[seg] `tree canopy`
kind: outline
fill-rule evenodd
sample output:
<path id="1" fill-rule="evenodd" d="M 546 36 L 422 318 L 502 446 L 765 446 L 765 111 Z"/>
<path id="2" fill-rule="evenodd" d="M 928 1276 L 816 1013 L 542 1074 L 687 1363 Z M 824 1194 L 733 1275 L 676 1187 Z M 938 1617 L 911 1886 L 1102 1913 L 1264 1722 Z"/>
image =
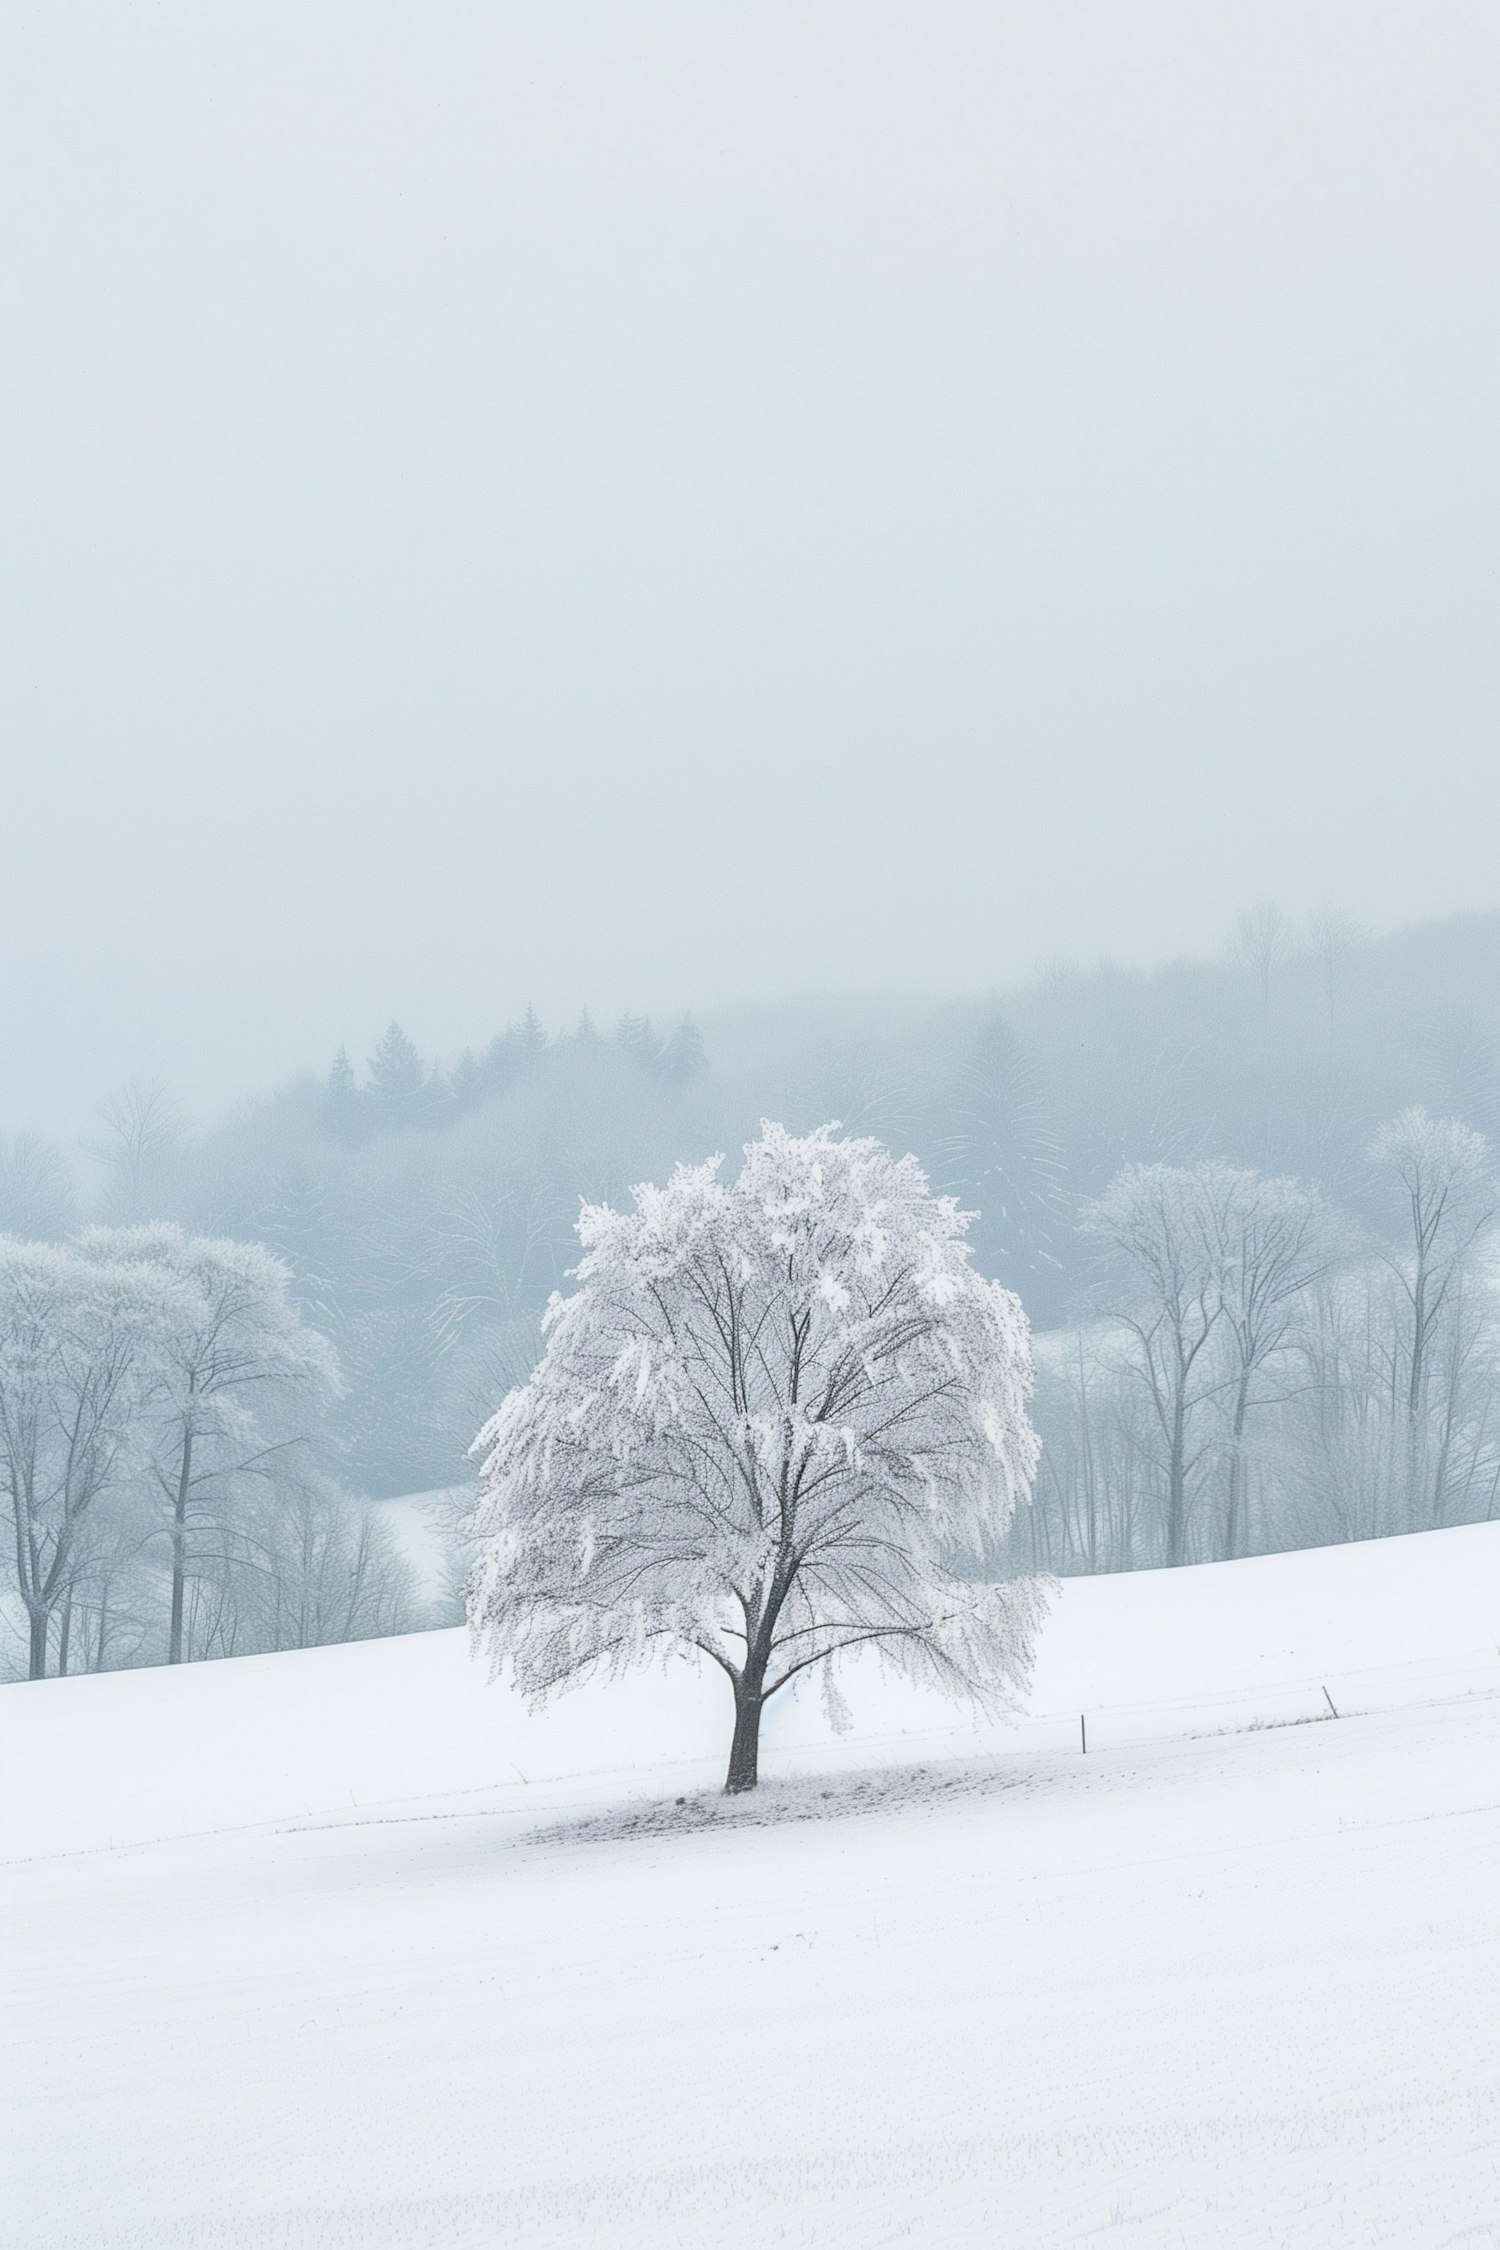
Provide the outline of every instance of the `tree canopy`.
<path id="1" fill-rule="evenodd" d="M 470 1584 L 474 1636 L 537 1699 L 597 1667 L 620 1667 L 655 1651 L 697 1652 L 719 1666 L 733 1687 L 736 1717 L 728 1786 L 753 1785 L 761 1708 L 798 1673 L 870 1644 L 908 1673 L 985 1700 L 1003 1699 L 1025 1673 L 1037 1597 L 1029 1584 L 976 1584 L 962 1573 L 992 1552 L 1035 1469 L 1029 1329 L 1017 1298 L 973 1269 L 958 1206 L 932 1194 L 917 1162 L 826 1128 L 800 1138 L 768 1124 L 730 1182 L 719 1159 L 676 1169 L 665 1187 L 637 1187 L 630 1211 L 585 1207 L 575 1292 L 552 1300 L 542 1363 L 480 1432 L 482 1551 Z"/>

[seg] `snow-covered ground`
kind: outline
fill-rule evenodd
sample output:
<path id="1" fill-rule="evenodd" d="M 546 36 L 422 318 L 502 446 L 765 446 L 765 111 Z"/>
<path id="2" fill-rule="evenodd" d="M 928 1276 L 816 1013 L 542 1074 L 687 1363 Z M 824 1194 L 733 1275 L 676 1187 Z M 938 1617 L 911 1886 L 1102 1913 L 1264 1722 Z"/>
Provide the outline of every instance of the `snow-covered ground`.
<path id="1" fill-rule="evenodd" d="M 532 1718 L 472 1670 L 461 1633 L 0 1691 L 9 1966 L 6 2239 L 27 2244 L 258 2250 L 513 2245 L 1103 2245 L 1426 2246 L 1500 2243 L 1500 1651 L 1500 1525 L 1261 1561 L 1068 1585 L 1045 1629 L 1030 1715 L 1007 1735 L 861 1675 L 852 1736 L 833 1738 L 812 1693 L 774 1718 L 761 1800 L 727 1809 L 715 1794 L 727 1720 L 721 1689 L 684 1671 L 585 1691 Z"/>

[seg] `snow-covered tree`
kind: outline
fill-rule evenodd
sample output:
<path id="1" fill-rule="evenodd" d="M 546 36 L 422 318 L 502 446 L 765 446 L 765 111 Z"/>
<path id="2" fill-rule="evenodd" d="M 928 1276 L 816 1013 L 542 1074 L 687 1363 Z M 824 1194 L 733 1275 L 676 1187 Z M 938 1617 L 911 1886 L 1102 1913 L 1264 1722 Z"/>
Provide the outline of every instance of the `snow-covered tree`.
<path id="1" fill-rule="evenodd" d="M 1434 1119 L 1415 1106 L 1402 1112 L 1376 1134 L 1369 1155 L 1395 1214 L 1398 1248 L 1392 1262 L 1408 1302 L 1410 1314 L 1404 1372 L 1407 1413 L 1414 1421 L 1421 1411 L 1433 1333 L 1478 1241 L 1495 1217 L 1497 1197 L 1484 1138 L 1460 1122 Z"/>
<path id="2" fill-rule="evenodd" d="M 1369 1154 L 1395 1221 L 1397 1246 L 1387 1259 L 1405 1303 L 1399 1375 L 1407 1426 L 1407 1502 L 1413 1526 L 1425 1522 L 1436 1498 L 1429 1420 L 1429 1393 L 1442 1334 L 1458 1305 L 1481 1238 L 1493 1225 L 1499 1201 L 1485 1138 L 1459 1121 L 1435 1119 L 1418 1106 L 1403 1111 L 1377 1132 Z"/>
<path id="3" fill-rule="evenodd" d="M 1290 1371 L 1310 1290 L 1330 1272 L 1341 1239 L 1337 1221 L 1318 1191 L 1288 1177 L 1266 1179 L 1251 1171 L 1213 1164 L 1198 1167 L 1204 1222 L 1217 1260 L 1216 1294 L 1222 1320 L 1218 1346 L 1225 1373 L 1223 1404 L 1226 1487 L 1223 1552 L 1231 1558 L 1248 1551 L 1249 1505 L 1247 1427 L 1253 1414 L 1300 1378 Z"/>
<path id="4" fill-rule="evenodd" d="M 735 1706 L 728 1789 L 755 1785 L 761 1710 L 798 1673 L 869 1645 L 905 1671 L 992 1704 L 1024 1679 L 1039 1602 L 1034 1581 L 982 1585 L 960 1574 L 987 1556 L 1033 1476 L 1039 1448 L 1027 1414 L 1032 1381 L 1029 1329 L 1017 1298 L 973 1270 L 957 1205 L 932 1195 L 918 1163 L 827 1127 L 801 1139 L 768 1124 L 731 1182 L 716 1159 L 634 1191 L 631 1211 L 584 1207 L 576 1291 L 550 1303 L 543 1361 L 484 1428 L 477 1527 L 485 1540 L 468 1586 L 472 1634 L 535 1701 L 594 1669 L 618 1669 L 653 1652 L 701 1652 L 728 1676 Z"/>
<path id="5" fill-rule="evenodd" d="M 91 1229 L 80 1238 L 83 1253 L 106 1271 L 126 1267 L 139 1276 L 158 1308 L 148 1418 L 155 1473 L 171 1511 L 172 1575 L 168 1661 L 181 1661 L 189 1537 L 195 1513 L 227 1482 L 262 1468 L 301 1433 L 272 1420 L 292 1398 L 301 1401 L 305 1424 L 337 1387 L 337 1371 L 328 1342 L 305 1325 L 292 1299 L 290 1270 L 261 1245 L 190 1235 L 171 1223 L 137 1229 Z"/>
<path id="6" fill-rule="evenodd" d="M 1132 1341 L 1124 1366 L 1144 1394 L 1150 1449 L 1158 1471 L 1168 1563 L 1188 1560 L 1195 1502 L 1203 1497 L 1201 1472 L 1217 1453 L 1226 1472 L 1222 1552 L 1231 1556 L 1248 1551 L 1248 1423 L 1289 1381 L 1298 1324 L 1312 1286 L 1331 1269 L 1340 1237 L 1334 1217 L 1319 1194 L 1297 1181 L 1208 1161 L 1189 1167 L 1129 1164 L 1083 1213 L 1082 1229 L 1103 1251 L 1101 1304 Z"/>
<path id="7" fill-rule="evenodd" d="M 1167 1561 L 1175 1566 L 1188 1560 L 1189 1518 L 1200 1467 L 1212 1451 L 1217 1436 L 1209 1409 L 1220 1389 L 1222 1374 L 1213 1349 L 1223 1312 L 1222 1256 L 1215 1211 L 1216 1190 L 1229 1168 L 1127 1164 L 1101 1197 L 1085 1206 L 1080 1227 L 1101 1251 L 1103 1267 L 1102 1305 L 1128 1332 L 1136 1346 L 1129 1364 L 1148 1404 L 1160 1481 Z"/>
<path id="8" fill-rule="evenodd" d="M 92 1558 L 91 1529 L 109 1496 L 127 1486 L 145 1368 L 157 1341 L 155 1297 L 136 1274 L 117 1260 L 84 1260 L 70 1247 L 0 1240 L 0 1479 L 13 1547 L 17 1589 L 27 1622 L 29 1677 L 45 1677 L 51 1621 L 64 1608 Z"/>

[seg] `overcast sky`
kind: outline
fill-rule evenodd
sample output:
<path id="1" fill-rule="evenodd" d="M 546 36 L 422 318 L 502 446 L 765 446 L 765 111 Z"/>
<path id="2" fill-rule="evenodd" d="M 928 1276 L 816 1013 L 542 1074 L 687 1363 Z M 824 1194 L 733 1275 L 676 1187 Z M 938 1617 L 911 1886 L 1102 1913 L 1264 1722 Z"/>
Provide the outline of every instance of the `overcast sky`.
<path id="1" fill-rule="evenodd" d="M 1500 902 L 1497 654 L 1500 10 L 1493 3 L 1094 4 L 392 0 L 8 0 L 0 40 L 4 801 L 0 915 L 0 1125 L 79 1116 L 130 1076 L 168 1076 L 196 1108 L 371 1039 L 392 1013 L 429 1049 L 482 1039 L 531 999 L 548 1019 L 846 988 L 975 991 L 1060 954 L 1144 961 L 1216 945 L 1244 905 L 1339 906 L 1376 925 Z"/>

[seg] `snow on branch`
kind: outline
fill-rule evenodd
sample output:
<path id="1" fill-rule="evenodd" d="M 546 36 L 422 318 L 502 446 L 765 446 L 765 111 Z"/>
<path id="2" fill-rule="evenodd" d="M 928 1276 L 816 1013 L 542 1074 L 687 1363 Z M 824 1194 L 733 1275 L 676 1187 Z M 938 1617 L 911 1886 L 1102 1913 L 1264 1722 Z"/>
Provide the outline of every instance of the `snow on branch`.
<path id="1" fill-rule="evenodd" d="M 799 1672 L 859 1646 L 874 1646 L 902 1670 L 990 1703 L 1004 1702 L 1024 1676 L 1038 1603 L 1035 1587 L 980 1585 L 961 1574 L 993 1549 L 1035 1471 L 1039 1446 L 1027 1415 L 1033 1377 L 1028 1325 L 1017 1298 L 975 1272 L 966 1243 L 967 1215 L 931 1191 L 917 1162 L 827 1127 L 799 1139 L 768 1123 L 729 1182 L 720 1159 L 677 1169 L 665 1186 L 637 1187 L 629 1211 L 585 1207 L 575 1290 L 549 1306 L 543 1361 L 482 1430 L 478 1527 L 486 1540 L 469 1587 L 474 1639 L 536 1699 L 595 1667 L 616 1668 L 669 1649 L 704 1652 L 729 1675 L 751 1742 L 762 1702 Z"/>

